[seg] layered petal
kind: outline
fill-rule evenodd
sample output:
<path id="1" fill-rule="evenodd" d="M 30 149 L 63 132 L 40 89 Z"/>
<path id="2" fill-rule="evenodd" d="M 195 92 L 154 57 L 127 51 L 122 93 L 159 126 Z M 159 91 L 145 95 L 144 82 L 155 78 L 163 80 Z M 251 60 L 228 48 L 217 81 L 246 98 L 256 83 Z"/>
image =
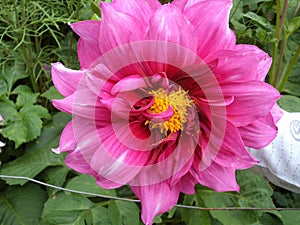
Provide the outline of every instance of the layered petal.
<path id="1" fill-rule="evenodd" d="M 100 33 L 101 21 L 93 20 L 88 20 L 86 21 L 77 22 L 69 25 L 71 26 L 71 27 L 76 34 L 80 36 L 80 38 L 78 42 L 78 49 L 77 47 L 78 56 L 81 68 L 88 68 L 101 54 L 101 52 L 99 46 L 99 37 Z"/>
<path id="2" fill-rule="evenodd" d="M 225 84 L 221 84 L 222 91 L 225 97 L 229 96 L 233 96 L 234 100 L 231 104 L 227 106 L 227 111 L 228 119 L 237 127 L 246 125 L 253 122 L 258 119 L 267 115 L 273 107 L 277 100 L 279 99 L 280 95 L 278 91 L 270 85 L 266 83 L 258 81 L 251 81 L 247 82 L 229 82 Z"/>
<path id="3" fill-rule="evenodd" d="M 132 16 L 139 20 L 140 20 L 143 25 L 143 26 L 147 26 L 149 22 L 150 19 L 154 13 L 161 5 L 157 0 L 142 0 L 144 1 L 136 0 L 113 0 L 112 5 L 116 11 L 131 15 Z"/>
<path id="4" fill-rule="evenodd" d="M 232 48 L 235 44 L 235 36 L 233 32 L 229 27 L 229 12 L 231 8 L 232 4 L 230 0 L 211 0 L 209 1 L 201 1 L 198 3 L 193 5 L 186 10 L 184 14 L 188 19 L 195 27 L 198 40 L 198 49 L 197 47 L 198 54 L 202 59 L 209 54 L 223 49 L 228 49 Z"/>
<path id="5" fill-rule="evenodd" d="M 59 63 L 53 63 L 52 66 L 52 74 L 51 72 L 53 82 L 58 91 L 64 96 L 68 96 L 72 94 L 76 91 L 77 86 L 78 86 L 80 81 L 83 77 L 86 71 L 82 71 L 72 70 L 65 67 L 61 63 L 57 62 Z"/>
<path id="6" fill-rule="evenodd" d="M 168 42 L 172 42 L 196 52 L 197 45 L 198 43 L 198 39 L 193 26 L 177 7 L 175 7 L 171 4 L 167 4 L 162 6 L 158 9 L 150 20 L 150 24 L 148 29 L 147 38 L 154 40 L 159 40 Z"/>
<path id="7" fill-rule="evenodd" d="M 122 13 L 117 11 L 109 4 L 101 3 L 101 10 L 103 18 L 101 24 L 99 38 L 102 41 L 98 43 L 101 51 L 103 53 L 108 51 L 123 44 L 129 43 L 130 42 L 142 40 L 146 28 L 142 26 L 142 23 L 137 19 L 131 15 Z"/>
<path id="8" fill-rule="evenodd" d="M 141 201 L 142 207 L 142 218 L 143 222 L 147 225 L 151 225 L 155 216 L 171 209 L 176 203 L 178 199 L 180 191 L 180 185 L 178 182 L 176 185 L 170 186 L 167 181 L 159 183 L 145 186 L 131 186 L 132 190 L 135 194 Z"/>
<path id="9" fill-rule="evenodd" d="M 253 80 L 264 81 L 264 80 L 271 65 L 272 60 L 270 56 L 255 46 L 249 45 L 238 45 L 230 49 L 213 52 L 206 56 L 204 60 L 210 68 L 220 83 L 226 82 L 237 81 L 248 81 Z"/>
<path id="10" fill-rule="evenodd" d="M 214 162 L 208 167 L 204 170 L 199 169 L 200 162 L 200 158 L 198 157 L 194 162 L 193 168 L 192 168 L 190 172 L 197 181 L 199 183 L 203 185 L 211 188 L 216 191 L 222 192 L 229 191 L 239 191 L 239 187 L 236 181 L 235 176 L 235 168 L 229 167 L 220 166 L 220 165 Z"/>
<path id="11" fill-rule="evenodd" d="M 265 117 L 260 118 L 246 126 L 240 127 L 238 128 L 241 135 L 246 146 L 249 147 L 256 149 L 260 149 L 268 145 L 276 137 L 277 133 L 277 128 L 275 124 L 271 113 L 270 113 Z"/>

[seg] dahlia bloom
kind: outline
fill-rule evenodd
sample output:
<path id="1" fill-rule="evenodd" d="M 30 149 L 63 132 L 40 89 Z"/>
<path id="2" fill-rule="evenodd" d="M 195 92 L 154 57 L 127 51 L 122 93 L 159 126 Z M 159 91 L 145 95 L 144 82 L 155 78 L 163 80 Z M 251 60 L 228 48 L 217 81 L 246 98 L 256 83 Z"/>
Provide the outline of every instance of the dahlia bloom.
<path id="1" fill-rule="evenodd" d="M 195 184 L 199 183 L 218 191 L 240 191 L 234 175 L 237 169 L 245 169 L 257 164 L 257 160 L 250 155 L 245 146 L 258 149 L 267 145 L 275 138 L 277 132 L 276 123 L 280 117 L 280 111 L 276 103 L 280 95 L 276 90 L 264 81 L 272 60 L 263 50 L 251 45 L 236 45 L 234 33 L 229 28 L 229 12 L 232 4 L 230 0 L 174 0 L 171 4 L 162 5 L 155 0 L 116 0 L 111 3 L 101 3 L 102 21 L 86 21 L 70 24 L 71 28 L 79 35 L 78 52 L 81 68 L 77 71 L 64 67 L 61 63 L 52 64 L 52 76 L 54 84 L 58 90 L 66 98 L 53 101 L 54 106 L 58 109 L 73 115 L 73 119 L 66 126 L 62 134 L 59 146 L 54 152 L 68 152 L 65 163 L 78 172 L 93 175 L 102 188 L 116 188 L 128 183 L 142 205 L 142 219 L 145 224 L 152 224 L 155 215 L 168 211 L 176 204 L 180 192 L 193 195 Z"/>

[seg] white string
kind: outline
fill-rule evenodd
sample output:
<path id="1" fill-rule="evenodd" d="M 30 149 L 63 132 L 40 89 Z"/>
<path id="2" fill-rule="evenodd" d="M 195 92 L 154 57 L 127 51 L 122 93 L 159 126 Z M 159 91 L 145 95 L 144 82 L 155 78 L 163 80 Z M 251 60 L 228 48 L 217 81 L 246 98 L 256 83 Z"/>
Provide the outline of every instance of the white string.
<path id="1" fill-rule="evenodd" d="M 96 197 L 100 197 L 109 199 L 125 201 L 132 202 L 140 202 L 140 200 L 133 199 L 120 197 L 105 195 L 81 191 L 65 188 L 50 184 L 31 178 L 22 176 L 18 176 L 2 175 L 0 173 L 0 178 L 13 179 L 21 179 L 30 181 L 44 186 L 60 190 L 78 194 L 82 194 Z M 300 210 L 300 208 L 263 208 L 243 207 L 230 207 L 214 208 L 210 208 L 185 205 L 177 204 L 174 206 L 181 208 L 193 209 L 200 210 Z"/>

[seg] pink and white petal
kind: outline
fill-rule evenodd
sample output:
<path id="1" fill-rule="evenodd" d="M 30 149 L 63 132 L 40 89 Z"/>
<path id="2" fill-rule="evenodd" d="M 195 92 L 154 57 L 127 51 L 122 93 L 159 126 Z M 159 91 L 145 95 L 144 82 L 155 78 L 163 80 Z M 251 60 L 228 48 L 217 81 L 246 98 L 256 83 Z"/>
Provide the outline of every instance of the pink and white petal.
<path id="1" fill-rule="evenodd" d="M 150 19 L 154 13 L 161 5 L 158 0 L 142 0 L 144 1 L 136 0 L 113 0 L 112 5 L 116 11 L 131 15 L 142 22 L 143 26 L 147 26 L 149 22 Z"/>
<path id="2" fill-rule="evenodd" d="M 276 102 L 280 96 L 279 92 L 269 84 L 259 81 L 250 81 L 248 82 L 229 82 L 221 84 L 221 87 L 225 98 L 228 97 L 233 96 L 234 100 L 231 104 L 227 106 L 227 113 L 229 121 L 233 123 L 237 127 L 241 126 L 245 126 L 251 123 L 259 118 L 267 115 L 273 107 Z"/>
<path id="3" fill-rule="evenodd" d="M 93 175 L 95 176 L 96 174 L 90 166 L 89 164 L 83 156 L 81 152 L 79 151 L 71 151 L 66 157 L 65 161 L 64 161 L 67 166 L 76 171 L 80 173 L 86 174 Z"/>
<path id="4" fill-rule="evenodd" d="M 276 103 L 271 110 L 271 112 L 270 110 L 272 116 L 275 123 L 276 125 L 277 123 L 281 118 L 283 116 L 284 112 L 277 103 Z"/>
<path id="5" fill-rule="evenodd" d="M 72 121 L 70 121 L 65 127 L 61 135 L 60 139 L 59 146 L 57 149 L 53 150 L 55 153 L 59 154 L 59 153 L 72 151 L 75 149 L 76 149 L 77 144 L 76 140 L 74 136 L 73 126 L 72 125 Z"/>
<path id="6" fill-rule="evenodd" d="M 190 172 L 189 172 L 183 176 L 180 180 L 180 189 L 181 187 L 180 191 L 186 194 L 195 194 L 195 189 L 194 187 L 196 183 L 197 185 L 197 182 L 193 176 L 192 176 Z"/>
<path id="7" fill-rule="evenodd" d="M 86 20 L 88 21 L 83 21 L 74 23 L 70 25 L 74 32 L 78 34 L 80 37 L 78 44 L 78 49 L 77 47 L 79 61 L 80 61 L 81 68 L 88 68 L 100 55 L 101 57 L 101 52 L 99 46 L 99 38 L 101 23 L 101 21 L 93 20 Z"/>
<path id="8" fill-rule="evenodd" d="M 239 191 L 239 187 L 236 181 L 235 176 L 235 168 L 221 166 L 214 162 L 208 167 L 204 170 L 200 170 L 199 167 L 199 161 L 201 160 L 197 159 L 199 160 L 195 160 L 193 167 L 190 172 L 194 177 L 197 181 L 197 182 L 214 190 L 219 192 L 232 191 Z"/>
<path id="9" fill-rule="evenodd" d="M 101 22 L 100 34 L 99 35 L 99 40 L 102 40 L 101 43 L 99 41 L 99 47 L 102 53 L 104 53 L 110 50 L 123 44 L 141 40 L 145 32 L 146 27 L 142 25 L 142 23 L 134 17 L 130 15 L 119 12 L 114 9 L 111 4 L 101 2 L 101 10 L 103 18 Z"/>
<path id="10" fill-rule="evenodd" d="M 52 70 L 51 74 L 52 76 L 52 80 L 57 90 L 65 97 L 70 95 L 74 93 L 79 83 L 84 76 L 85 75 L 85 71 L 81 71 L 73 70 L 67 68 L 62 64 L 58 62 L 52 64 Z"/>
<path id="11" fill-rule="evenodd" d="M 207 134 L 210 136 L 203 135 L 202 140 L 201 149 L 201 153 L 202 152 L 200 165 L 202 170 L 208 167 L 214 162 L 221 166 L 233 168 L 238 169 L 245 169 L 254 166 L 259 162 L 254 158 L 252 157 L 245 147 L 244 143 L 237 128 L 228 121 L 225 128 L 221 129 L 217 126 L 211 127 L 211 132 L 203 130 Z M 199 149 L 196 149 L 197 153 L 199 154 Z"/>
<path id="12" fill-rule="evenodd" d="M 194 29 L 194 27 L 182 13 L 178 8 L 170 4 L 168 4 L 160 7 L 155 13 L 151 19 L 150 22 L 147 34 L 147 39 L 153 40 L 157 40 L 175 43 L 179 45 L 187 48 L 195 52 L 197 49 L 198 39 Z"/>
<path id="13" fill-rule="evenodd" d="M 190 7 L 200 2 L 206 1 L 204 0 L 175 0 L 170 4 L 172 4 L 179 8 L 183 11 L 187 10 Z"/>
<path id="14" fill-rule="evenodd" d="M 249 45 L 237 45 L 231 49 L 217 51 L 210 54 L 206 56 L 204 60 L 210 68 L 220 83 L 226 82 L 239 81 L 248 81 L 253 80 L 264 81 L 264 80 L 271 65 L 272 60 L 267 53 L 264 52 L 255 46 Z"/>
<path id="15" fill-rule="evenodd" d="M 97 146 L 95 150 L 91 152 L 88 149 L 86 152 L 86 157 L 91 159 L 89 162 L 94 171 L 101 176 L 106 179 L 119 184 L 123 185 L 131 181 L 139 172 L 147 162 L 151 151 L 147 151 L 143 149 L 139 150 L 136 150 L 137 145 L 132 136 L 132 132 L 125 131 L 125 129 L 118 129 L 125 124 L 122 124 L 111 127 L 99 128 L 97 132 L 102 136 L 93 138 L 91 145 L 90 147 Z M 125 138 L 129 139 L 124 143 Z M 85 149 L 89 146 L 85 146 L 84 149 Z M 140 132 L 139 130 L 134 132 Z"/>
<path id="16" fill-rule="evenodd" d="M 238 128 L 245 144 L 248 147 L 256 149 L 260 149 L 268 145 L 275 138 L 277 134 L 277 130 L 278 130 L 275 124 L 272 116 L 270 112 L 266 117 L 259 118 L 259 119 L 246 126 L 243 126 Z"/>
<path id="17" fill-rule="evenodd" d="M 215 52 L 219 50 L 232 48 L 235 44 L 235 35 L 229 27 L 229 14 L 232 4 L 231 0 L 211 0 L 209 1 L 202 1 L 192 6 L 185 11 L 184 14 L 188 19 L 195 27 L 198 38 L 198 56 L 202 58 L 206 57 L 210 53 Z"/>
<path id="18" fill-rule="evenodd" d="M 141 200 L 142 210 L 141 216 L 143 221 L 146 225 L 150 225 L 153 224 L 153 220 L 156 215 L 166 212 L 173 208 L 173 206 L 177 203 L 180 191 L 180 184 L 178 183 L 172 186 L 169 185 L 169 182 L 165 181 L 156 184 L 145 186 L 131 186 L 132 191 L 134 192 L 137 197 Z"/>

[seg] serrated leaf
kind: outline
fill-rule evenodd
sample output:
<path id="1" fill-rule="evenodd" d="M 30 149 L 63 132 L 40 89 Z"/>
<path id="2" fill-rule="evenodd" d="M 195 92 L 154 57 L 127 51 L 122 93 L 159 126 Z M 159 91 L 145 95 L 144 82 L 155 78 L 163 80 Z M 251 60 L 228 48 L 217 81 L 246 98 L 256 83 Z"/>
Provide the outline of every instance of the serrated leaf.
<path id="1" fill-rule="evenodd" d="M 15 104 L 11 101 L 5 96 L 0 103 L 0 113 L 6 122 L 8 122 L 12 120 L 16 120 L 14 119 L 18 117 L 17 116 L 18 112 L 17 112 Z"/>
<path id="2" fill-rule="evenodd" d="M 19 116 L 19 120 L 15 120 L 11 122 L 6 126 L 2 129 L 2 135 L 10 140 L 14 141 L 15 143 L 15 147 L 17 148 L 23 143 L 27 142 L 27 129 L 24 123 L 20 117 Z"/>
<path id="3" fill-rule="evenodd" d="M 109 216 L 112 223 L 112 225 L 138 225 L 139 223 L 139 209 L 135 203 L 116 200 L 110 200 L 108 208 L 109 212 Z"/>
<path id="4" fill-rule="evenodd" d="M 32 178 L 49 166 L 57 166 L 64 165 L 63 161 L 64 157 L 63 155 L 58 155 L 54 154 L 51 150 L 52 148 L 57 146 L 61 132 L 66 123 L 70 120 L 70 116 L 66 114 L 62 113 L 57 113 L 53 118 L 52 123 L 48 124 L 43 131 L 41 137 L 33 143 L 26 146 L 27 153 L 23 156 L 5 164 L 0 170 L 0 173 L 6 175 L 11 175 L 24 176 Z M 11 185 L 18 184 L 22 185 L 27 182 L 26 180 L 10 179 L 4 179 L 7 183 Z"/>
<path id="5" fill-rule="evenodd" d="M 15 142 L 16 148 L 17 148 L 23 143 L 28 142 L 36 138 L 40 135 L 42 126 L 42 118 L 50 119 L 51 115 L 48 113 L 47 109 L 39 105 L 26 105 L 18 112 L 14 112 L 14 117 L 11 118 L 12 121 L 3 128 L 3 136 Z M 14 111 L 13 109 L 9 111 Z"/>
<path id="6" fill-rule="evenodd" d="M 24 65 L 21 63 L 15 62 L 13 65 L 9 66 L 5 66 L 3 70 L 0 70 L 0 77 L 1 77 L 6 81 L 7 85 L 8 93 L 10 93 L 15 82 L 21 79 L 28 77 L 28 74 L 26 74 Z"/>
<path id="7" fill-rule="evenodd" d="M 31 89 L 28 86 L 24 85 L 20 85 L 12 91 L 12 94 L 17 94 L 18 96 L 16 102 L 16 106 L 19 108 L 27 104 L 27 105 L 31 105 L 35 104 L 39 95 L 39 93 L 32 93 Z"/>
<path id="8" fill-rule="evenodd" d="M 21 187 L 19 186 L 8 187 L 3 191 L 0 192 L 0 224 L 7 225 L 35 225 L 39 222 L 43 207 L 43 205 L 46 199 L 46 193 L 41 189 L 39 185 L 29 183 Z"/>
<path id="9" fill-rule="evenodd" d="M 41 221 L 39 225 L 55 225 L 59 224 L 68 225 L 92 225 L 96 224 L 101 225 L 109 225 L 109 221 L 107 215 L 107 209 L 95 204 L 85 197 L 81 195 L 73 194 L 66 194 L 61 192 L 47 201 L 44 208 Z"/>
<path id="10" fill-rule="evenodd" d="M 242 171 L 237 171 L 237 179 L 240 186 L 240 193 L 232 192 L 227 192 L 223 193 L 205 189 L 197 191 L 197 197 L 204 202 L 205 206 L 215 208 L 224 207 L 264 207 L 273 208 L 275 207 L 272 201 L 271 197 L 272 193 L 272 189 L 269 185 L 267 181 L 261 176 L 253 173 L 247 170 Z M 260 217 L 264 211 L 236 210 L 218 210 L 220 211 L 211 210 L 210 214 L 225 225 L 245 225 L 252 224 L 258 222 Z M 276 212 L 272 212 L 276 214 Z"/>
<path id="11" fill-rule="evenodd" d="M 51 101 L 51 100 L 56 99 L 62 99 L 63 97 L 57 90 L 55 87 L 56 86 L 52 86 L 45 92 L 41 95 L 41 96 L 46 98 Z"/>
<path id="12" fill-rule="evenodd" d="M 98 186 L 96 182 L 95 178 L 90 175 L 89 175 L 82 174 L 70 180 L 66 186 L 66 188 L 72 189 L 75 190 L 88 192 L 103 195 L 116 196 L 116 192 L 115 189 L 109 189 L 111 190 L 104 189 Z"/>
<path id="13" fill-rule="evenodd" d="M 25 105 L 25 106 L 21 108 L 20 113 L 22 116 L 23 122 L 24 124 L 27 129 L 27 141 L 30 141 L 36 138 L 40 135 L 43 122 L 42 123 L 42 118 L 46 119 L 50 119 L 52 117 L 51 116 L 48 112 L 48 110 L 40 105 Z"/>

